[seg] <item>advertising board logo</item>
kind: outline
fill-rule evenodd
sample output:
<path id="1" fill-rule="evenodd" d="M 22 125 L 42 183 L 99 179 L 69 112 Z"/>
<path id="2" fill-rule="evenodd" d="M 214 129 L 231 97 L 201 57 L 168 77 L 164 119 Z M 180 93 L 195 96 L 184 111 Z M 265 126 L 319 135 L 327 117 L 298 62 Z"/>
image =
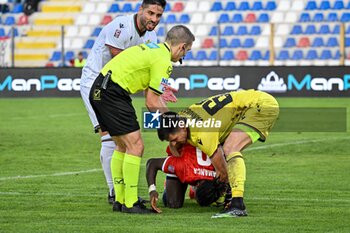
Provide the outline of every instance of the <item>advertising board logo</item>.
<path id="1" fill-rule="evenodd" d="M 143 118 L 144 120 L 144 128 L 147 129 L 155 129 L 160 128 L 160 118 L 159 118 L 161 114 L 160 113 L 158 109 L 156 112 L 144 112 Z"/>
<path id="2" fill-rule="evenodd" d="M 258 86 L 258 90 L 262 91 L 279 93 L 283 93 L 287 91 L 287 86 L 284 82 L 283 78 L 280 78 L 276 72 L 272 71 L 264 78 L 263 78 Z"/>

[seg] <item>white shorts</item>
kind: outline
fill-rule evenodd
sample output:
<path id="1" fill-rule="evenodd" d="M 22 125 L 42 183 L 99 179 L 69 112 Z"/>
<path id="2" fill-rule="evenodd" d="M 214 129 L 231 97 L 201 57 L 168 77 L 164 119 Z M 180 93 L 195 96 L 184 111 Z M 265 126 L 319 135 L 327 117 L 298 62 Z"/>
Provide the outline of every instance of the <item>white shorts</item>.
<path id="1" fill-rule="evenodd" d="M 93 109 L 90 103 L 89 99 L 90 87 L 82 86 L 80 86 L 80 92 L 84 103 L 89 115 L 91 121 L 95 130 L 99 125 L 97 118 Z"/>

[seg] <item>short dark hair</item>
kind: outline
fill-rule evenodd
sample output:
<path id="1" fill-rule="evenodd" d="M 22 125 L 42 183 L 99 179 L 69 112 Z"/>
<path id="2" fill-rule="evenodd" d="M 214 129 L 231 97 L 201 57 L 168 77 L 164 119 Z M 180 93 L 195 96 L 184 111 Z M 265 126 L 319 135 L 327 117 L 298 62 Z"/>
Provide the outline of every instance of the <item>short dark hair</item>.
<path id="1" fill-rule="evenodd" d="M 162 7 L 164 10 L 165 8 L 167 3 L 166 0 L 143 0 L 142 5 L 142 7 L 144 7 L 148 5 L 158 5 Z"/>
<path id="2" fill-rule="evenodd" d="M 185 122 L 186 122 L 186 118 L 181 116 L 177 113 L 175 112 L 170 111 L 163 113 L 160 117 L 160 126 L 157 130 L 158 136 L 161 141 L 168 140 L 170 134 L 174 133 L 180 129 L 179 124 L 180 121 Z M 164 123 L 164 122 L 166 122 L 166 128 Z"/>
<path id="3" fill-rule="evenodd" d="M 175 46 L 183 42 L 184 42 L 187 44 L 192 44 L 194 40 L 195 42 L 195 37 L 191 31 L 186 26 L 182 25 L 175 25 L 175 26 L 171 28 L 168 32 L 166 36 L 166 42 L 168 42 L 172 45 L 176 45 Z"/>

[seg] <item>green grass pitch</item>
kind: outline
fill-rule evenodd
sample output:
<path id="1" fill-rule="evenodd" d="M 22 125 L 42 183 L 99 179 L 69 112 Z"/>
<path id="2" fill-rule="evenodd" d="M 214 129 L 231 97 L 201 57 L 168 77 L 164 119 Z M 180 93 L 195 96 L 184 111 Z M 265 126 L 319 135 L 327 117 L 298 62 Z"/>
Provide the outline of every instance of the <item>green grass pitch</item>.
<path id="1" fill-rule="evenodd" d="M 31 98 L 27 99 L 0 99 L 0 232 L 153 232 L 202 232 L 350 232 L 350 141 L 349 118 L 347 125 L 347 132 L 272 132 L 266 143 L 256 143 L 244 152 L 247 169 L 247 176 L 245 198 L 249 216 L 245 218 L 225 219 L 211 219 L 211 216 L 221 210 L 216 207 L 199 207 L 193 200 L 187 199 L 183 208 L 174 210 L 165 208 L 159 203 L 164 213 L 157 215 L 130 215 L 112 212 L 111 207 L 107 202 L 107 190 L 98 156 L 99 140 L 93 133 L 86 111 L 80 98 Z M 277 98 L 282 107 L 346 107 L 348 119 L 350 115 L 350 98 Z M 165 156 L 164 151 L 166 144 L 158 140 L 155 132 L 143 132 L 145 149 L 140 176 L 139 196 L 148 198 L 145 176 L 145 164 L 148 158 Z M 164 175 L 159 173 L 157 181 L 158 192 L 162 195 Z M 186 106 L 198 100 L 198 99 L 181 99 L 176 106 Z M 139 113 L 144 104 L 144 100 L 135 98 L 134 103 Z"/>

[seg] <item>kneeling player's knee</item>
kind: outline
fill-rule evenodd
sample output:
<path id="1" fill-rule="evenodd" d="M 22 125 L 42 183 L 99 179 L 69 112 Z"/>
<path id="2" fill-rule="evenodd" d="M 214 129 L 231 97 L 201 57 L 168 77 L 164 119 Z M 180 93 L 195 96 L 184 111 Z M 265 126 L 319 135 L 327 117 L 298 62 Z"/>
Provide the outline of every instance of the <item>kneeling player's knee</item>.
<path id="1" fill-rule="evenodd" d="M 172 208 L 181 208 L 183 205 L 183 203 L 178 200 L 168 200 L 167 207 Z"/>

